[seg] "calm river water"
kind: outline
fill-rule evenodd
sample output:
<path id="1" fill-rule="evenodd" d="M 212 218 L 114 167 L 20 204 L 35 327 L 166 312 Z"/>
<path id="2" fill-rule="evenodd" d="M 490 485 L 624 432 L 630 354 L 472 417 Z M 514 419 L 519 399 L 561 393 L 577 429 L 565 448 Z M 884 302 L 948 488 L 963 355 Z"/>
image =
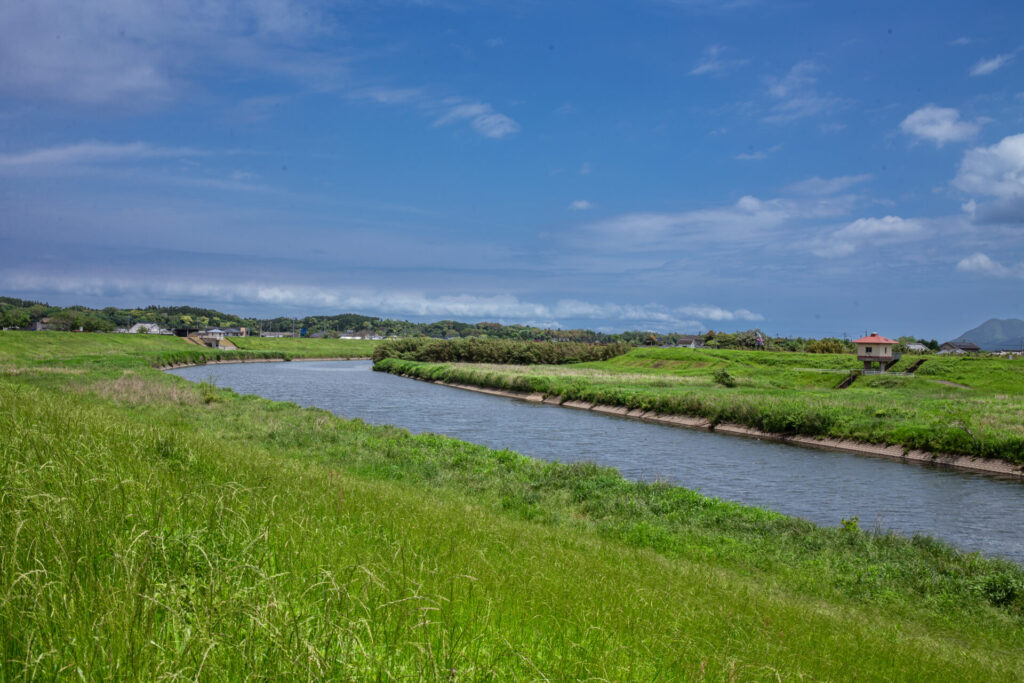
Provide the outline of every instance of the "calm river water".
<path id="1" fill-rule="evenodd" d="M 369 423 L 398 425 L 416 433 L 435 432 L 497 448 L 506 448 L 541 459 L 564 462 L 589 461 L 616 468 L 626 477 L 644 480 L 665 480 L 721 498 L 764 507 L 826 525 L 838 525 L 843 518 L 859 517 L 862 528 L 891 529 L 907 535 L 922 533 L 941 538 L 959 547 L 1024 563 L 1024 482 L 991 476 L 652 424 L 578 410 L 529 403 L 431 384 L 372 371 L 369 360 L 215 365 L 178 369 L 170 372 L 193 381 L 211 381 L 239 392 L 326 409 L 346 417 L 358 417 Z"/>

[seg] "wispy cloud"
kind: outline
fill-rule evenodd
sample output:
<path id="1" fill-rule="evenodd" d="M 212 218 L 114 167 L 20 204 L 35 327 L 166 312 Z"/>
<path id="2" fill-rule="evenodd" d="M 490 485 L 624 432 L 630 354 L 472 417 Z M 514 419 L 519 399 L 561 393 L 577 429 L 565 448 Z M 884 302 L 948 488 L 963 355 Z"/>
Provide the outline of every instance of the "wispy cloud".
<path id="1" fill-rule="evenodd" d="M 969 45 L 973 42 L 971 38 L 967 37 L 959 37 L 950 41 L 948 45 L 955 46 L 964 46 Z"/>
<path id="2" fill-rule="evenodd" d="M 770 155 L 780 151 L 784 146 L 780 144 L 761 150 L 744 152 L 735 155 L 734 159 L 742 161 L 749 161 L 764 160 Z"/>
<path id="3" fill-rule="evenodd" d="M 900 129 L 905 133 L 916 137 L 920 139 L 932 141 L 940 148 L 948 142 L 958 142 L 967 140 L 975 136 L 980 131 L 980 123 L 962 120 L 957 109 L 939 107 L 933 104 L 928 104 L 907 116 L 900 124 Z"/>
<path id="4" fill-rule="evenodd" d="M 574 211 L 587 210 L 593 207 L 592 203 L 586 200 L 576 200 L 571 203 L 569 208 Z"/>
<path id="5" fill-rule="evenodd" d="M 459 98 L 446 99 L 442 104 L 448 108 L 441 116 L 436 119 L 434 125 L 441 126 L 464 120 L 469 122 L 474 130 L 485 137 L 492 138 L 501 138 L 519 131 L 519 124 L 508 116 L 495 111 L 491 105 L 482 102 L 466 101 Z"/>
<path id="6" fill-rule="evenodd" d="M 841 99 L 832 95 L 819 93 L 817 88 L 818 76 L 823 70 L 819 64 L 808 59 L 795 64 L 783 77 L 770 77 L 766 79 L 769 97 L 775 101 L 768 115 L 763 120 L 770 123 L 787 123 L 803 118 L 830 112 L 842 103 Z"/>
<path id="7" fill-rule="evenodd" d="M 764 316 L 745 309 L 729 310 L 715 306 L 703 305 L 691 305 L 676 309 L 676 312 L 682 315 L 697 318 L 701 320 L 720 321 L 735 321 L 739 320 L 750 321 L 760 321 L 764 320 Z"/>
<path id="8" fill-rule="evenodd" d="M 970 69 L 970 76 L 981 76 L 990 74 L 1003 67 L 1013 59 L 1014 53 L 1007 53 L 987 59 L 983 59 L 979 61 Z"/>
<path id="9" fill-rule="evenodd" d="M 34 167 L 78 165 L 82 164 L 142 160 L 146 159 L 192 157 L 207 154 L 201 151 L 189 148 L 169 148 L 151 145 L 143 142 L 123 143 L 114 143 L 95 141 L 87 141 L 69 145 L 35 149 L 20 153 L 0 155 L 0 168 L 22 169 Z"/>
<path id="10" fill-rule="evenodd" d="M 826 179 L 816 176 L 798 182 L 788 186 L 786 189 L 789 193 L 812 196 L 829 196 L 843 192 L 856 185 L 862 184 L 872 179 L 872 174 L 860 174 L 835 177 Z"/>
<path id="11" fill-rule="evenodd" d="M 349 94 L 352 99 L 369 101 L 384 105 L 409 106 L 421 111 L 434 119 L 433 126 L 444 126 L 460 122 L 467 122 L 473 130 L 486 138 L 501 138 L 518 132 L 520 128 L 518 123 L 506 115 L 496 111 L 490 104 L 462 97 L 449 97 L 439 98 L 430 95 L 425 88 L 370 87 L 354 90 Z"/>
<path id="12" fill-rule="evenodd" d="M 423 88 L 393 88 L 376 86 L 352 91 L 351 96 L 355 99 L 366 99 L 377 103 L 394 105 L 403 104 L 422 104 L 428 99 Z"/>
<path id="13" fill-rule="evenodd" d="M 722 74 L 728 71 L 746 64 L 749 61 L 745 59 L 728 59 L 724 56 L 730 51 L 726 47 L 719 45 L 713 45 L 706 48 L 701 59 L 698 63 L 689 73 L 691 75 L 703 75 Z"/>
<path id="14" fill-rule="evenodd" d="M 744 196 L 731 205 L 674 213 L 632 213 L 620 215 L 585 226 L 575 237 L 576 246 L 590 250 L 607 250 L 621 255 L 625 252 L 645 252 L 658 255 L 712 245 L 747 246 L 772 243 L 775 229 L 803 220 L 830 218 L 847 214 L 856 198 L 846 195 L 830 197 L 810 197 L 797 199 L 777 198 L 763 200 L 753 196 Z"/>
<path id="15" fill-rule="evenodd" d="M 187 3 L 78 2 L 70 0 L 0 3 L 0 89 L 31 99 L 52 99 L 82 104 L 136 107 L 177 98 L 196 80 L 196 74 L 211 65 L 231 65 L 296 78 L 323 87 L 344 78 L 344 57 L 295 48 L 329 31 L 331 23 L 316 6 L 291 0 L 235 0 L 227 6 L 218 0 L 199 0 Z"/>
<path id="16" fill-rule="evenodd" d="M 957 264 L 956 269 L 962 272 L 974 273 L 999 278 L 1009 278 L 1024 279 L 1024 262 L 1017 263 L 1009 266 L 1004 265 L 993 260 L 984 253 L 978 252 L 961 260 Z"/>
<path id="17" fill-rule="evenodd" d="M 923 221 L 916 219 L 906 219 L 896 216 L 886 216 L 882 218 L 860 218 L 825 236 L 806 242 L 802 245 L 808 248 L 816 255 L 827 258 L 831 258 L 847 256 L 866 246 L 891 244 L 920 238 L 928 236 Z"/>

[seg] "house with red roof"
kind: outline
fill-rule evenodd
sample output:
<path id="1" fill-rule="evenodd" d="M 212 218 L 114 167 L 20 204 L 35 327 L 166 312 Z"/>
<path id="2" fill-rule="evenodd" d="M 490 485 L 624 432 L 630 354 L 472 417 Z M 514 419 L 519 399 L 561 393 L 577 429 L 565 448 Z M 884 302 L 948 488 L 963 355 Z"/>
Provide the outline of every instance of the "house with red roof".
<path id="1" fill-rule="evenodd" d="M 871 335 L 855 340 L 858 360 L 864 362 L 864 371 L 873 371 L 876 363 L 878 364 L 878 371 L 883 372 L 900 360 L 901 354 L 893 352 L 893 348 L 898 342 L 875 333 Z"/>

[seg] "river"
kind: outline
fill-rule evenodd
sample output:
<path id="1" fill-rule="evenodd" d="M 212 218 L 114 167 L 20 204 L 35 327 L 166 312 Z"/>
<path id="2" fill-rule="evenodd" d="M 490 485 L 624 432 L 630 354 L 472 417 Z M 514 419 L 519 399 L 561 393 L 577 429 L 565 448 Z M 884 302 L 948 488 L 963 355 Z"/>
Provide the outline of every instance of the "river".
<path id="1" fill-rule="evenodd" d="M 370 361 L 318 361 L 310 362 L 233 364 L 181 368 L 169 372 L 193 381 L 208 381 L 239 392 L 326 409 L 336 414 L 376 424 L 394 424 L 415 433 L 434 432 L 500 449 L 506 448 L 544 460 L 564 462 L 589 461 L 618 469 L 625 477 L 642 480 L 665 480 L 715 497 L 768 508 L 825 525 L 837 526 L 843 518 L 859 517 L 861 527 L 935 536 L 964 549 L 1024 562 L 1024 482 L 986 474 L 947 469 L 647 423 L 584 411 L 531 403 L 436 385 L 372 371 Z"/>

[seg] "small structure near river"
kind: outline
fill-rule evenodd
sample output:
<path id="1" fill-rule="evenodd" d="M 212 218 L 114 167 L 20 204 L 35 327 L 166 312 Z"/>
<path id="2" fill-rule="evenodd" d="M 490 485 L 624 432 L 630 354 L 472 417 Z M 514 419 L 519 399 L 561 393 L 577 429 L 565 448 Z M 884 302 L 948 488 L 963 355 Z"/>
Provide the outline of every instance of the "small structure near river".
<path id="1" fill-rule="evenodd" d="M 898 342 L 872 332 L 873 334 L 853 341 L 857 348 L 857 358 L 864 363 L 864 372 L 884 372 L 901 358 L 901 354 L 893 352 L 893 348 Z M 877 363 L 877 370 L 874 369 Z"/>

